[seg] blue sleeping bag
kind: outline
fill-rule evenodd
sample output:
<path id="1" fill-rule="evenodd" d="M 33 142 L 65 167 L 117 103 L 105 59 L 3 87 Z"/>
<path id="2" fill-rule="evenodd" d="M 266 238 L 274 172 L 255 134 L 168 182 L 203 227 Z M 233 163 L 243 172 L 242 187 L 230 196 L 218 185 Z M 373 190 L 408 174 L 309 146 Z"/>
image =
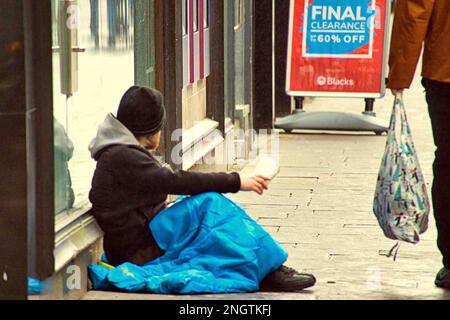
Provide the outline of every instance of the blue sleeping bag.
<path id="1" fill-rule="evenodd" d="M 258 290 L 260 281 L 269 273 L 279 268 L 287 259 L 287 252 L 259 225 L 238 205 L 223 195 L 212 193 L 207 193 L 194 196 L 181 198 L 171 207 L 166 209 L 156 216 L 149 225 L 157 244 L 165 251 L 165 255 L 141 267 L 128 262 L 110 270 L 105 266 L 90 264 L 89 275 L 95 290 L 116 290 L 128 292 L 147 292 L 161 294 L 237 293 L 253 292 Z"/>
<path id="2" fill-rule="evenodd" d="M 42 282 L 37 279 L 28 276 L 27 280 L 28 290 L 28 294 L 31 295 L 39 295 L 42 293 L 43 289 L 43 287 Z"/>

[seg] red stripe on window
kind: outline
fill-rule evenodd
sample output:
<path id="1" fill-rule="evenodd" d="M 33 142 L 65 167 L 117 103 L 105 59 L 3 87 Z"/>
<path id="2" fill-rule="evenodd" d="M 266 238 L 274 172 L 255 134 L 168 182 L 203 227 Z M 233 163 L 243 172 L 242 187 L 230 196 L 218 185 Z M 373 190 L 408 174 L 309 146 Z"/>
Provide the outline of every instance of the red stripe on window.
<path id="1" fill-rule="evenodd" d="M 200 65 L 200 79 L 204 79 L 204 0 L 199 0 L 199 39 Z"/>
<path id="2" fill-rule="evenodd" d="M 194 61 L 195 57 L 194 38 L 194 14 L 193 16 L 194 5 L 193 0 L 189 0 L 189 49 L 190 71 L 190 83 L 194 83 L 195 79 L 195 73 L 194 75 L 195 69 L 194 71 L 195 67 Z"/>

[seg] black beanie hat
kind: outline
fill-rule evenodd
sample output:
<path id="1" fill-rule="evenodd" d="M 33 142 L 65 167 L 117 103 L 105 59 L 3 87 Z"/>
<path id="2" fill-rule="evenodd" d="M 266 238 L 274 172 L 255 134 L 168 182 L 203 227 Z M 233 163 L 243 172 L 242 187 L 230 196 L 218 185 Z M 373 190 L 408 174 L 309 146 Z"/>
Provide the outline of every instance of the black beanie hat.
<path id="1" fill-rule="evenodd" d="M 135 135 L 150 135 L 156 133 L 161 130 L 164 125 L 166 118 L 166 112 L 163 103 L 163 97 L 159 91 L 147 87 L 133 86 L 125 93 L 121 100 L 118 110 L 117 119 Z"/>

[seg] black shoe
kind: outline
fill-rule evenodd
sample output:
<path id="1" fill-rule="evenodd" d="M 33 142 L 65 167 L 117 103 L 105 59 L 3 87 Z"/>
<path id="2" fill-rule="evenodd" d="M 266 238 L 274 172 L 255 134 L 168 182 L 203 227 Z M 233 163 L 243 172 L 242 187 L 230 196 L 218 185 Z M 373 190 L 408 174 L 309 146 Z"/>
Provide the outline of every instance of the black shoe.
<path id="1" fill-rule="evenodd" d="M 435 283 L 437 287 L 439 287 L 445 289 L 450 289 L 450 270 L 445 268 L 442 268 L 437 275 Z"/>
<path id="2" fill-rule="evenodd" d="M 300 291 L 307 288 L 314 286 L 316 282 L 315 276 L 308 274 L 304 274 L 300 273 L 293 269 L 282 265 L 279 269 L 271 273 L 263 279 L 260 285 L 260 291 L 265 292 L 291 292 Z"/>

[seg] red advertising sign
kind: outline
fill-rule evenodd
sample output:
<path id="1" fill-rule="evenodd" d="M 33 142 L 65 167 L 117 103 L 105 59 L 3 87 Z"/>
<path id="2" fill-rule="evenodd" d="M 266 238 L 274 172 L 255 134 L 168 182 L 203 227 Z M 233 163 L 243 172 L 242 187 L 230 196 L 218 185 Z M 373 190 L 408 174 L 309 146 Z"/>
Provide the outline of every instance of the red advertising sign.
<path id="1" fill-rule="evenodd" d="M 389 15 L 390 0 L 291 0 L 287 77 L 287 93 L 292 96 L 318 96 L 378 98 L 384 96 L 385 90 L 384 80 L 385 76 L 387 52 L 387 35 Z"/>

